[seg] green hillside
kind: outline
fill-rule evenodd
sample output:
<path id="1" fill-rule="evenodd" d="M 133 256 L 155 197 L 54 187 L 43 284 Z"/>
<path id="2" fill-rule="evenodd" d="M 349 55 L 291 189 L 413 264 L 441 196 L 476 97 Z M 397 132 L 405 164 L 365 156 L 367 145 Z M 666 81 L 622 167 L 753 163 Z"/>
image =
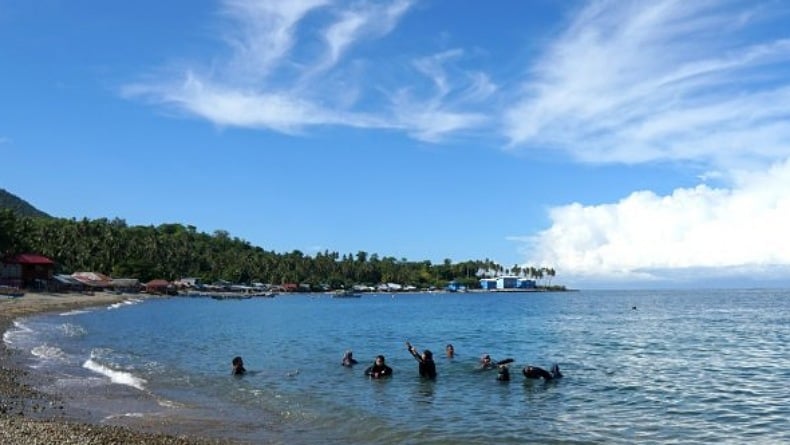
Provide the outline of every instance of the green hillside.
<path id="1" fill-rule="evenodd" d="M 9 192 L 4 189 L 0 188 L 0 209 L 10 209 L 20 216 L 35 217 L 42 217 L 49 218 L 49 215 L 36 208 L 26 201 Z"/>

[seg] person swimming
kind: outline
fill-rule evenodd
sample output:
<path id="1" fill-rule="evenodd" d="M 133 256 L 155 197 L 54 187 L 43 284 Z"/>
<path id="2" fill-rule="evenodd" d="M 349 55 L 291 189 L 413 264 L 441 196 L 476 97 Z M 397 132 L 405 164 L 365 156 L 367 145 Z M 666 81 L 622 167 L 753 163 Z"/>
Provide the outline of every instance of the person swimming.
<path id="1" fill-rule="evenodd" d="M 509 367 L 505 364 L 501 365 L 499 365 L 498 370 L 497 380 L 500 381 L 510 381 L 510 378 Z"/>
<path id="2" fill-rule="evenodd" d="M 421 355 L 407 340 L 406 344 L 407 348 L 411 354 L 419 363 L 418 371 L 421 377 L 431 379 L 435 379 L 437 375 L 432 353 L 430 350 L 425 349 Z"/>
<path id="3" fill-rule="evenodd" d="M 447 344 L 445 349 L 446 355 L 446 357 L 451 359 L 454 358 L 454 346 L 451 344 Z"/>
<path id="4" fill-rule="evenodd" d="M 511 358 L 507 358 L 501 361 L 497 361 L 492 359 L 489 354 L 484 354 L 480 360 L 480 370 L 486 370 L 497 369 L 501 365 L 511 363 L 515 360 Z"/>
<path id="5" fill-rule="evenodd" d="M 385 377 L 389 377 L 393 374 L 393 370 L 385 364 L 385 357 L 382 355 L 378 355 L 375 360 L 374 363 L 365 370 L 365 375 L 371 377 L 369 378 L 377 379 Z"/>
<path id="6" fill-rule="evenodd" d="M 539 367 L 533 366 L 528 365 L 523 368 L 522 372 L 525 377 L 529 379 L 538 379 L 542 378 L 546 381 L 562 378 L 563 376 L 557 364 L 554 364 L 551 368 L 550 372 L 543 369 Z"/>
<path id="7" fill-rule="evenodd" d="M 347 367 L 351 367 L 359 362 L 357 360 L 353 358 L 353 354 L 351 350 L 347 350 L 349 351 L 346 351 L 341 362 L 342 366 Z"/>
<path id="8" fill-rule="evenodd" d="M 246 369 L 244 367 L 243 361 L 242 357 L 238 356 L 237 356 L 232 359 L 232 375 L 243 375 L 246 373 Z"/>

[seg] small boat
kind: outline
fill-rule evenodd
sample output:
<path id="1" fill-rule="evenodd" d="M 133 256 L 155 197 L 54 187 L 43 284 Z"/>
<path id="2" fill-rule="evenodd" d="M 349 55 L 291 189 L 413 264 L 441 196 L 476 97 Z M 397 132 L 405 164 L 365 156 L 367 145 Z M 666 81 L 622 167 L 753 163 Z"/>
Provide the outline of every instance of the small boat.
<path id="1" fill-rule="evenodd" d="M 336 291 L 332 294 L 332 298 L 360 298 L 361 296 L 362 295 L 351 290 L 349 290 L 341 289 Z"/>
<path id="2" fill-rule="evenodd" d="M 22 290 L 14 287 L 6 286 L 0 286 L 0 297 L 16 298 L 24 296 L 26 294 Z"/>

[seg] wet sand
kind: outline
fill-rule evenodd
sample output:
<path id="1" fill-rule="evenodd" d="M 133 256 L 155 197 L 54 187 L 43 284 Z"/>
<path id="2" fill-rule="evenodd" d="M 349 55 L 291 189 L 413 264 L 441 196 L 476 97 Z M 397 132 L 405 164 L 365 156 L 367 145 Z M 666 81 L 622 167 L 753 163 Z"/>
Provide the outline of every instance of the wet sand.
<path id="1" fill-rule="evenodd" d="M 150 431 L 140 431 L 126 427 L 92 424 L 91 419 L 69 411 L 68 405 L 58 398 L 58 394 L 45 394 L 34 389 L 32 383 L 41 378 L 18 364 L 15 355 L 19 352 L 7 349 L 4 342 L 0 340 L 0 443 L 6 445 L 51 444 L 216 444 L 233 442 L 194 437 L 176 436 Z M 64 294 L 26 293 L 23 297 L 13 298 L 0 297 L 0 332 L 5 333 L 13 324 L 14 318 L 40 313 L 59 312 L 88 307 L 105 306 L 132 298 L 148 298 L 143 295 L 120 295 L 108 293 L 98 293 L 87 295 L 73 293 Z"/>

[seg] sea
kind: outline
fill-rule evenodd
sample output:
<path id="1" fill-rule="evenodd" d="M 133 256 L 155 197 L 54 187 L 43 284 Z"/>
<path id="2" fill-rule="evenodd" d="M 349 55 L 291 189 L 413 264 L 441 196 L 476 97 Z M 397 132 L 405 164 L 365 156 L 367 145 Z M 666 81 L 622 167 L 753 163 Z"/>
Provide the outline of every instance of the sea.
<path id="1" fill-rule="evenodd" d="M 21 318 L 2 338 L 42 379 L 41 390 L 63 395 L 67 410 L 100 423 L 256 443 L 293 444 L 538 444 L 790 443 L 790 290 L 639 290 L 509 293 L 364 294 L 361 298 L 333 298 L 329 295 L 299 294 L 241 300 L 217 300 L 206 298 L 133 299 L 112 306 Z M 408 340 L 419 350 L 433 350 L 439 377 L 433 382 L 418 376 L 418 364 L 404 346 Z M 484 353 L 499 361 L 512 357 L 510 382 L 497 381 L 497 372 L 479 370 L 479 359 Z M 525 379 L 520 372 L 527 364 L 547 369 L 557 363 L 565 377 L 550 381 Z M 370 380 L 363 371 L 381 353 L 395 372 L 389 380 Z M 231 375 L 231 359 L 242 355 L 248 373 L 240 378 Z M 350 369 L 339 364 L 348 349 L 360 363 Z M 453 345 L 457 355 L 450 360 L 443 354 L 447 344 Z"/>

